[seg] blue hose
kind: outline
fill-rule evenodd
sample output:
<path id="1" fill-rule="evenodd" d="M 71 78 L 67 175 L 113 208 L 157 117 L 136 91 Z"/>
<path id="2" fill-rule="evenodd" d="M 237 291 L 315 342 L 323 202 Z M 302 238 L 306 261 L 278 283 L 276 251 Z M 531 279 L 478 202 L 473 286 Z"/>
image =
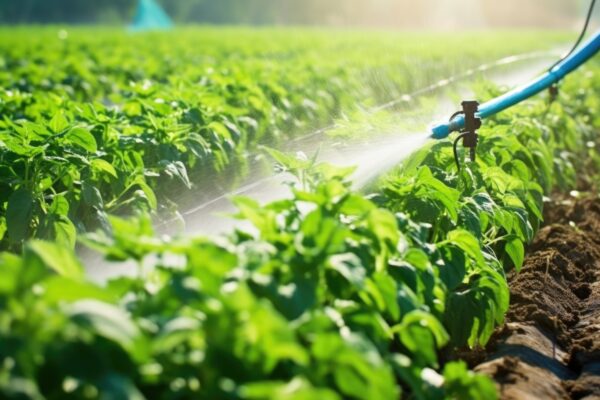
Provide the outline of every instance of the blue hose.
<path id="1" fill-rule="evenodd" d="M 600 29 L 586 42 L 548 72 L 531 82 L 515 89 L 503 95 L 489 101 L 479 106 L 478 117 L 483 119 L 498 113 L 539 93 L 560 81 L 567 75 L 575 70 L 600 51 Z M 431 128 L 431 137 L 435 139 L 442 139 L 447 137 L 450 133 L 461 130 L 464 126 L 465 120 L 463 115 L 458 115 L 449 122 L 438 124 Z"/>

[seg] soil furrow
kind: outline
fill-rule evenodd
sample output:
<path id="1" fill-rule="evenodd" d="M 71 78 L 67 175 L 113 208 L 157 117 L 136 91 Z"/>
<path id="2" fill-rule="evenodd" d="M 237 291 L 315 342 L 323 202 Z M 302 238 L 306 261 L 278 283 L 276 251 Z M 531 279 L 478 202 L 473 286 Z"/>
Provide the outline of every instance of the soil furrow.
<path id="1" fill-rule="evenodd" d="M 600 399 L 600 198 L 586 198 L 585 199 L 556 202 L 547 205 L 546 220 L 547 226 L 540 230 L 530 248 L 521 272 L 509 276 L 511 291 L 511 306 L 504 326 L 498 329 L 484 353 L 479 355 L 475 370 L 489 375 L 496 381 L 502 399 Z"/>

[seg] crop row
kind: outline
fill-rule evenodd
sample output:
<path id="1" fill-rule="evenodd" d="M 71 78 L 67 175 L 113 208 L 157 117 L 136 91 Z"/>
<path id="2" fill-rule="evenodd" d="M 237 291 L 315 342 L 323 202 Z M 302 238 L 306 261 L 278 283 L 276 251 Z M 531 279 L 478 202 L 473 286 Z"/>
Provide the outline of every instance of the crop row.
<path id="1" fill-rule="evenodd" d="M 276 146 L 278 141 L 302 134 L 356 108 L 380 103 L 482 62 L 535 48 L 539 51 L 540 37 L 551 46 L 563 35 L 535 33 L 507 33 L 481 34 L 479 47 L 462 47 L 466 34 L 446 38 L 442 47 L 439 35 L 409 34 L 395 35 L 308 31 L 190 29 L 167 33 L 132 36 L 108 31 L 79 29 L 66 30 L 14 28 L 0 31 L 0 248 L 20 251 L 23 241 L 31 236 L 73 245 L 77 233 L 108 226 L 107 214 L 128 215 L 137 210 L 173 211 L 180 197 L 172 194 L 191 189 L 207 192 L 234 184 L 246 166 L 248 151 L 260 143 Z M 457 51 L 447 52 L 447 46 L 455 46 Z"/>
<path id="2" fill-rule="evenodd" d="M 172 399 L 183 398 L 212 399 L 396 399 L 403 393 L 419 399 L 455 398 L 494 399 L 494 387 L 487 378 L 469 372 L 463 362 L 439 363 L 438 354 L 444 348 L 485 345 L 494 327 L 502 322 L 510 300 L 505 274 L 508 269 L 522 265 L 525 244 L 532 238 L 542 219 L 543 196 L 553 188 L 572 184 L 583 159 L 598 165 L 597 142 L 593 132 L 598 126 L 600 70 L 597 66 L 568 79 L 557 102 L 550 105 L 544 100 L 530 101 L 485 124 L 475 165 L 466 163 L 458 174 L 454 166 L 449 140 L 432 144 L 376 184 L 370 196 L 351 191 L 347 180 L 348 170 L 301 160 L 273 151 L 282 168 L 302 173 L 302 185 L 295 187 L 293 198 L 260 205 L 247 198 L 237 198 L 238 217 L 252 223 L 252 232 L 238 230 L 222 239 L 184 238 L 169 240 L 154 238 L 148 216 L 135 221 L 111 217 L 112 236 L 101 231 L 86 235 L 84 242 L 115 260 L 133 259 L 140 263 L 152 255 L 155 267 L 137 277 L 114 279 L 102 288 L 86 280 L 78 259 L 62 244 L 36 240 L 26 243 L 22 257 L 5 252 L 0 258 L 0 391 L 3 397 L 63 399 L 99 397 Z"/>

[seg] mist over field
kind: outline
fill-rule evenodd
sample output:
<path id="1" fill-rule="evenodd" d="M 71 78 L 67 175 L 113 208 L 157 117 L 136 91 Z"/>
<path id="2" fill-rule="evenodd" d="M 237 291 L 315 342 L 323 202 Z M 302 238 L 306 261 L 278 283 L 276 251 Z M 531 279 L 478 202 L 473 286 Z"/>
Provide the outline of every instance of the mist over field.
<path id="1" fill-rule="evenodd" d="M 219 0 L 158 0 L 175 22 L 184 24 L 199 23 L 209 24 L 280 25 L 317 25 L 322 26 L 444 30 L 495 27 L 569 28 L 575 27 L 589 2 L 584 0 L 423 0 Z M 100 1 L 78 0 L 0 0 L 0 23 L 7 24 L 40 23 L 86 23 L 120 24 L 130 20 L 135 10 L 136 0 L 108 0 Z"/>

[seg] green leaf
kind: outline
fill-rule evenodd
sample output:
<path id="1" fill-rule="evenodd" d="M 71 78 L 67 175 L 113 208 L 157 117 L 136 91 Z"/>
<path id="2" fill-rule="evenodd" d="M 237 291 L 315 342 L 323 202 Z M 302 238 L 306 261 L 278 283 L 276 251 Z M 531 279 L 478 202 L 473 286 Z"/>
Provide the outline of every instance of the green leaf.
<path id="1" fill-rule="evenodd" d="M 21 156 L 31 157 L 39 153 L 43 152 L 46 146 L 32 146 L 25 142 L 22 137 L 17 137 L 4 135 L 0 140 L 0 147 L 6 147 L 10 151 Z"/>
<path id="2" fill-rule="evenodd" d="M 440 249 L 443 256 L 443 265 L 439 266 L 439 272 L 441 280 L 446 284 L 448 290 L 454 290 L 462 283 L 466 275 L 466 261 L 464 252 L 458 248 L 453 246 L 445 246 Z"/>
<path id="3" fill-rule="evenodd" d="M 518 272 L 523 264 L 524 258 L 524 246 L 522 241 L 517 237 L 513 237 L 507 241 L 505 246 L 505 250 L 511 259 L 517 271 Z"/>
<path id="4" fill-rule="evenodd" d="M 449 232 L 447 236 L 447 242 L 455 245 L 465 252 L 468 255 L 475 260 L 478 264 L 483 265 L 485 264 L 485 260 L 482 253 L 479 241 L 469 232 L 465 230 L 460 229 Z"/>
<path id="5" fill-rule="evenodd" d="M 99 190 L 94 186 L 93 182 L 87 181 L 87 180 L 82 182 L 82 197 L 85 203 L 91 206 L 93 206 L 99 209 L 103 208 L 104 204 L 102 196 Z"/>
<path id="6" fill-rule="evenodd" d="M 423 369 L 416 365 L 411 358 L 403 354 L 396 352 L 389 357 L 389 362 L 398 376 L 399 376 L 403 383 L 409 387 L 415 399 L 432 399 L 441 398 L 441 396 L 433 397 L 426 394 L 427 387 L 424 383 L 424 379 L 421 377 Z"/>
<path id="7" fill-rule="evenodd" d="M 329 260 L 329 267 L 336 271 L 350 283 L 358 289 L 363 287 L 367 272 L 360 259 L 354 253 L 348 253 L 331 256 Z"/>
<path id="8" fill-rule="evenodd" d="M 336 179 L 340 180 L 344 180 L 348 178 L 356 171 L 357 167 L 353 166 L 347 167 L 342 167 L 328 163 L 320 163 L 314 166 L 315 173 L 319 176 L 320 180 L 327 181 Z"/>
<path id="9" fill-rule="evenodd" d="M 78 281 L 61 276 L 52 276 L 45 280 L 43 284 L 44 290 L 44 300 L 55 303 L 73 302 L 85 299 L 93 299 L 111 303 L 117 301 L 116 296 L 109 290 L 105 288 L 97 286 L 89 282 L 83 281 Z"/>
<path id="10" fill-rule="evenodd" d="M 490 378 L 481 374 L 476 374 L 468 370 L 465 361 L 459 361 L 457 362 L 451 362 L 445 365 L 443 372 L 444 378 L 444 384 L 445 398 L 454 399 L 487 400 L 494 400 L 498 398 L 495 386 Z"/>
<path id="11" fill-rule="evenodd" d="M 413 247 L 406 252 L 404 256 L 404 260 L 417 269 L 423 271 L 427 270 L 431 266 L 430 260 L 427 254 L 421 249 Z"/>
<path id="12" fill-rule="evenodd" d="M 23 241 L 29 236 L 31 223 L 33 218 L 34 204 L 35 204 L 32 192 L 27 189 L 22 188 L 14 192 L 9 199 L 6 214 L 6 221 L 9 238 L 11 242 L 16 243 Z"/>
<path id="13" fill-rule="evenodd" d="M 81 279 L 84 275 L 83 268 L 72 251 L 68 248 L 57 244 L 39 240 L 34 240 L 27 243 L 26 251 L 33 255 L 37 256 L 43 263 L 48 268 L 52 269 L 60 275 L 76 279 Z"/>
<path id="14" fill-rule="evenodd" d="M 70 208 L 68 200 L 66 199 L 64 195 L 56 195 L 53 200 L 49 209 L 49 213 L 66 216 L 68 213 Z"/>
<path id="15" fill-rule="evenodd" d="M 479 304 L 477 304 L 475 296 L 472 290 L 468 290 L 463 292 L 455 292 L 450 294 L 446 302 L 445 324 L 448 329 L 453 346 L 463 346 L 471 342 L 476 334 L 475 330 L 476 326 L 477 313 L 479 309 Z"/>
<path id="16" fill-rule="evenodd" d="M 232 198 L 232 203 L 237 207 L 238 211 L 234 218 L 247 220 L 253 224 L 263 235 L 267 236 L 277 231 L 276 213 L 262 206 L 258 202 L 248 197 L 238 196 Z"/>
<path id="17" fill-rule="evenodd" d="M 275 149 L 267 147 L 262 147 L 279 165 L 281 169 L 285 171 L 289 171 L 292 173 L 296 173 L 300 171 L 308 169 L 313 163 L 313 161 L 307 158 L 299 156 L 299 154 L 293 155 L 279 151 Z"/>
<path id="18" fill-rule="evenodd" d="M 27 379 L 8 375 L 7 378 L 3 379 L 2 385 L 0 389 L 0 394 L 6 399 L 40 400 L 47 399 L 39 391 L 38 386 L 35 381 L 28 378 Z"/>
<path id="19" fill-rule="evenodd" d="M 83 128 L 79 127 L 75 127 L 70 130 L 65 136 L 65 140 L 72 144 L 81 148 L 91 153 L 95 153 L 97 150 L 97 144 L 95 139 L 93 135 L 87 130 Z"/>
<path id="20" fill-rule="evenodd" d="M 22 272 L 24 264 L 22 258 L 11 253 L 0 253 L 0 273 L 2 277 L 0 280 L 0 296 L 8 295 L 12 294 L 17 287 L 20 279 L 20 275 Z"/>
<path id="21" fill-rule="evenodd" d="M 162 163 L 163 167 L 165 168 L 165 172 L 168 176 L 177 178 L 189 189 L 191 189 L 192 185 L 189 179 L 185 165 L 180 161 L 176 161 L 174 162 L 170 162 Z"/>
<path id="22" fill-rule="evenodd" d="M 6 219 L 4 216 L 0 216 L 0 242 L 3 239 L 7 230 L 7 226 Z"/>
<path id="23" fill-rule="evenodd" d="M 280 399 L 283 400 L 341 400 L 340 396 L 330 389 L 314 387 L 307 381 L 303 378 L 297 376 L 289 382 L 264 381 L 249 383 L 241 387 L 240 392 L 243 399 L 254 400 Z"/>
<path id="24" fill-rule="evenodd" d="M 219 122 L 214 121 L 209 124 L 208 125 L 208 129 L 210 129 L 216 134 L 224 140 L 227 141 L 231 141 L 232 139 L 231 135 L 229 131 L 225 125 Z"/>
<path id="25" fill-rule="evenodd" d="M 50 121 L 49 124 L 50 129 L 56 134 L 60 133 L 65 129 L 68 127 L 68 122 L 62 112 L 63 111 L 58 111 L 53 117 Z"/>
<path id="26" fill-rule="evenodd" d="M 201 334 L 202 325 L 200 320 L 181 316 L 173 319 L 166 323 L 159 333 L 154 339 L 152 343 L 153 353 L 167 353 L 175 350 L 175 348 L 188 340 L 196 334 Z"/>
<path id="27" fill-rule="evenodd" d="M 65 245 L 72 249 L 75 247 L 76 240 L 77 234 L 76 229 L 74 225 L 69 218 L 63 215 L 56 215 L 53 219 L 53 225 L 54 237 L 55 241 L 59 244 Z"/>
<path id="28" fill-rule="evenodd" d="M 151 187 L 145 181 L 144 177 L 140 176 L 136 180 L 135 184 L 141 189 L 148 204 L 152 210 L 156 210 L 158 205 L 157 199 L 155 194 Z"/>
<path id="29" fill-rule="evenodd" d="M 452 221 L 457 221 L 458 215 L 457 203 L 460 196 L 458 191 L 448 186 L 443 182 L 434 177 L 431 171 L 428 167 L 424 166 L 419 171 L 417 178 L 418 195 L 422 195 L 428 199 L 435 200 L 441 202 Z"/>
<path id="30" fill-rule="evenodd" d="M 460 209 L 459 215 L 460 219 L 459 223 L 463 226 L 478 239 L 482 237 L 482 228 L 480 219 L 478 213 L 469 206 L 465 206 Z"/>
<path id="31" fill-rule="evenodd" d="M 98 385 L 99 386 L 99 390 L 102 394 L 102 398 L 111 399 L 146 400 L 145 396 L 141 393 L 132 381 L 128 378 L 122 375 L 115 373 L 108 373 L 101 378 Z"/>
<path id="32" fill-rule="evenodd" d="M 364 196 L 357 194 L 350 194 L 344 201 L 340 211 L 341 214 L 353 216 L 358 216 L 363 215 L 374 209 L 375 205 L 371 201 L 367 200 Z"/>
<path id="33" fill-rule="evenodd" d="M 393 331 L 398 333 L 403 344 L 410 350 L 416 353 L 423 352 L 429 354 L 428 361 L 432 363 L 436 363 L 435 349 L 443 347 L 448 341 L 449 337 L 441 322 L 430 313 L 419 310 L 413 310 L 404 317 L 400 325 L 393 328 Z M 426 330 L 432 337 L 423 337 Z M 429 339 L 434 339 L 430 343 Z"/>
<path id="34" fill-rule="evenodd" d="M 380 241 L 386 243 L 394 248 L 400 239 L 396 217 L 389 211 L 381 209 L 372 209 L 368 216 L 367 221 L 369 230 L 375 234 Z"/>
<path id="35" fill-rule="evenodd" d="M 120 345 L 127 350 L 132 350 L 136 347 L 136 343 L 140 337 L 140 333 L 138 329 L 127 314 L 120 308 L 116 306 L 95 300 L 81 300 L 66 307 L 66 311 L 73 321 L 89 328 L 95 333 L 108 339 Z"/>
<path id="36" fill-rule="evenodd" d="M 351 366 L 338 366 L 333 371 L 336 384 L 342 393 L 349 397 L 350 396 L 361 399 L 366 399 L 368 395 L 365 385 L 366 383 L 359 373 L 357 373 Z"/>
<path id="37" fill-rule="evenodd" d="M 90 164 L 94 170 L 101 173 L 105 173 L 112 176 L 112 177 L 117 178 L 117 173 L 115 169 L 111 164 L 106 161 L 102 159 L 93 159 Z"/>
<path id="38" fill-rule="evenodd" d="M 429 313 L 417 311 L 416 310 L 407 315 L 409 321 L 413 321 L 418 322 L 420 326 L 426 327 L 430 330 L 434 337 L 436 341 L 436 347 L 441 348 L 447 344 L 449 340 L 449 336 L 442 324 L 439 320 Z"/>
<path id="39" fill-rule="evenodd" d="M 368 292 L 375 301 L 376 301 L 379 311 L 390 315 L 394 320 L 398 320 L 400 317 L 400 307 L 398 299 L 398 285 L 393 277 L 384 272 L 377 272 L 372 275 L 370 280 L 367 281 L 367 287 L 364 293 Z"/>

